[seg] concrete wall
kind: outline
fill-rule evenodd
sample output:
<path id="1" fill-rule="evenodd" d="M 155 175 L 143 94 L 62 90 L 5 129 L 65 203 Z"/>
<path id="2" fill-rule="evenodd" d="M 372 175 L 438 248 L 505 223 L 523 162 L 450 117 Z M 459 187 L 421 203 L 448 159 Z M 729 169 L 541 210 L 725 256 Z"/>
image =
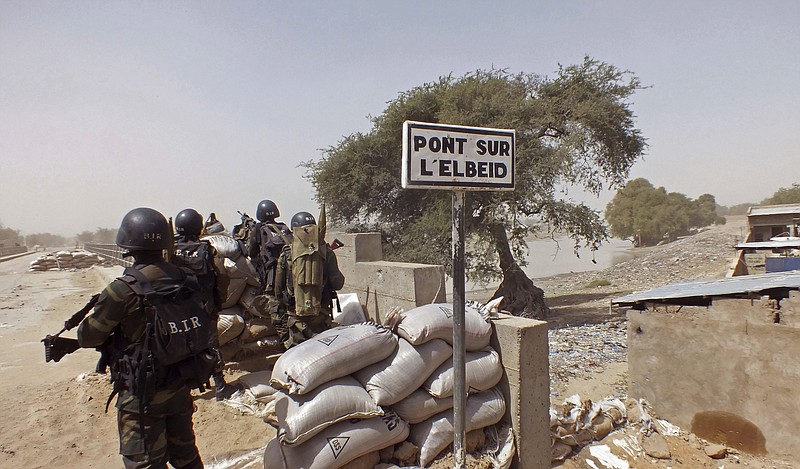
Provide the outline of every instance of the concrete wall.
<path id="1" fill-rule="evenodd" d="M 659 416 L 706 439 L 754 453 L 767 453 L 800 461 L 800 413 L 796 410 L 800 394 L 800 307 L 800 299 L 795 292 L 779 306 L 775 300 L 715 299 L 709 309 L 700 308 L 671 313 L 628 311 L 629 396 L 644 399 L 651 403 Z"/>
<path id="2" fill-rule="evenodd" d="M 371 319 L 383 322 L 386 314 L 395 306 L 407 310 L 426 304 L 447 302 L 444 267 L 439 265 L 389 262 L 383 260 L 380 233 L 357 233 L 355 234 L 336 234 L 337 238 L 345 244 L 336 251 L 340 269 L 345 276 L 345 286 L 341 291 L 357 294 L 361 303 L 366 306 Z"/>

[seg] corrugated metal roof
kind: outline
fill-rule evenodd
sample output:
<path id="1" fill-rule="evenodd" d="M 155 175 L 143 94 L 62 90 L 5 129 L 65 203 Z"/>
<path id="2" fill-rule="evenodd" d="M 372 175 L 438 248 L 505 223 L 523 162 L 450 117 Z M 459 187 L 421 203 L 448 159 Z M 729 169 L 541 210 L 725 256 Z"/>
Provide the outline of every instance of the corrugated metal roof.
<path id="1" fill-rule="evenodd" d="M 736 244 L 735 247 L 737 249 L 769 249 L 792 248 L 800 248 L 800 240 L 787 240 L 785 241 L 775 241 L 753 242 L 744 242 Z"/>
<path id="2" fill-rule="evenodd" d="M 781 289 L 800 289 L 800 270 L 784 272 L 740 276 L 720 279 L 699 281 L 669 285 L 645 291 L 635 292 L 626 296 L 612 300 L 612 304 L 620 306 L 629 305 L 650 301 L 659 301 L 666 302 L 682 300 L 693 298 L 708 298 L 706 297 L 754 293 L 758 294 L 768 290 Z"/>
<path id="3" fill-rule="evenodd" d="M 752 206 L 748 211 L 748 216 L 778 215 L 783 214 L 796 214 L 800 215 L 800 204 L 784 204 L 782 205 Z"/>

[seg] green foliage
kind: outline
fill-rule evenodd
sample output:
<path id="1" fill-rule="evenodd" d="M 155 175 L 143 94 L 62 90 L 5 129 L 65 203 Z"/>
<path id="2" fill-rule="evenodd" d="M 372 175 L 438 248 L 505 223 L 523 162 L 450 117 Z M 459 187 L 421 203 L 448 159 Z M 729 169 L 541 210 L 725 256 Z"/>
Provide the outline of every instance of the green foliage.
<path id="1" fill-rule="evenodd" d="M 732 216 L 743 215 L 747 215 L 748 211 L 751 206 L 760 205 L 757 203 L 745 203 L 734 205 L 729 207 L 719 206 L 717 208 L 717 215 L 724 216 L 728 215 Z"/>
<path id="2" fill-rule="evenodd" d="M 116 241 L 116 236 L 117 230 L 113 229 L 103 228 L 98 227 L 94 232 L 88 231 L 84 231 L 79 233 L 75 236 L 76 240 L 80 243 L 114 244 Z"/>
<path id="3" fill-rule="evenodd" d="M 694 201 L 679 193 L 668 193 L 664 187 L 655 188 L 647 179 L 639 178 L 627 183 L 625 187 L 618 191 L 606 208 L 605 217 L 611 228 L 611 234 L 622 239 L 631 238 L 636 245 L 653 245 L 665 239 L 672 241 L 678 236 L 687 234 L 690 229 L 725 223 L 725 218 L 717 214 L 717 206 L 713 195 L 703 194 Z"/>
<path id="4" fill-rule="evenodd" d="M 20 234 L 19 230 L 15 230 L 11 228 L 6 227 L 0 222 L 0 240 L 7 242 L 5 243 L 21 244 L 24 242 L 23 238 Z"/>
<path id="5" fill-rule="evenodd" d="M 768 205 L 793 204 L 800 204 L 800 184 L 795 183 L 790 187 L 784 188 L 780 188 L 770 197 L 764 200 L 761 204 Z"/>
<path id="6" fill-rule="evenodd" d="M 446 76 L 399 94 L 379 116 L 372 118 L 372 129 L 366 133 L 354 133 L 323 152 L 321 160 L 306 162 L 307 176 L 316 189 L 318 201 L 326 203 L 329 218 L 339 225 L 351 225 L 382 231 L 386 244 L 384 255 L 389 259 L 451 265 L 451 192 L 438 190 L 405 190 L 401 189 L 402 125 L 405 120 L 473 126 L 516 129 L 516 190 L 512 192 L 470 192 L 465 199 L 466 225 L 470 237 L 467 258 L 468 277 L 475 280 L 499 279 L 498 254 L 508 248 L 521 266 L 527 249 L 524 239 L 540 226 L 569 233 L 577 247 L 583 245 L 595 249 L 609 236 L 599 213 L 586 206 L 562 199 L 560 188 L 576 186 L 598 195 L 602 188 L 622 186 L 632 165 L 647 146 L 635 124 L 627 99 L 642 86 L 636 77 L 613 66 L 587 57 L 581 64 L 559 68 L 555 79 L 529 74 L 511 74 L 503 70 L 479 70 L 460 77 Z M 522 221 L 533 218 L 544 223 L 530 226 Z M 502 236 L 492 227 L 501 226 L 508 237 Z"/>

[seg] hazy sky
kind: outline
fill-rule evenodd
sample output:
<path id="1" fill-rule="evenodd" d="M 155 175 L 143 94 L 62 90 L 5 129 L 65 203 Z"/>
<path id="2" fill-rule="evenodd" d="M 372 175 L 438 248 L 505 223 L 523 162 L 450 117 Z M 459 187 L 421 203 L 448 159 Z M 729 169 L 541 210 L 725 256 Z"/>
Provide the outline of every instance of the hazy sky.
<path id="1" fill-rule="evenodd" d="M 284 221 L 298 210 L 317 211 L 312 189 L 298 163 L 320 158 L 320 149 L 335 145 L 344 135 L 370 129 L 369 115 L 377 115 L 399 93 L 452 72 L 456 75 L 493 67 L 552 76 L 559 66 L 580 63 L 584 54 L 636 73 L 648 88 L 637 93 L 632 101 L 638 124 L 651 148 L 631 174 L 692 198 L 711 192 L 723 206 L 760 200 L 800 180 L 800 1 L 615 1 L 523 0 L 511 2 L 446 1 L 222 2 L 0 1 L 0 6 L 0 223 L 26 233 L 51 232 L 69 236 L 99 227 L 116 228 L 128 209 L 148 205 L 171 217 L 189 205 L 204 214 L 214 210 L 229 229 L 242 209 L 253 216 L 259 200 L 271 197 L 280 207 Z M 611 199 L 609 194 L 586 201 L 599 210 Z"/>

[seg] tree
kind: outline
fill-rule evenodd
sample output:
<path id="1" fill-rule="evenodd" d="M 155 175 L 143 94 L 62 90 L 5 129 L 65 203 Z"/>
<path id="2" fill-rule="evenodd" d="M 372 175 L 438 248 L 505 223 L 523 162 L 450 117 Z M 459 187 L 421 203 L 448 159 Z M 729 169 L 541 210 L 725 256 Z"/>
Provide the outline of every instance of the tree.
<path id="1" fill-rule="evenodd" d="M 37 245 L 51 247 L 61 247 L 66 245 L 66 239 L 62 236 L 49 233 L 37 233 L 25 236 L 26 246 L 33 246 Z"/>
<path id="2" fill-rule="evenodd" d="M 714 196 L 710 194 L 703 194 L 694 201 L 679 193 L 668 193 L 664 187 L 655 188 L 647 179 L 639 178 L 630 181 L 618 192 L 607 206 L 605 216 L 611 228 L 611 234 L 622 239 L 632 238 L 635 246 L 653 245 L 663 240 L 674 241 L 678 236 L 687 234 L 691 228 L 699 228 L 714 224 L 724 224 L 726 219 L 716 214 L 716 204 Z"/>
<path id="3" fill-rule="evenodd" d="M 528 317 L 544 317 L 548 311 L 541 292 L 521 270 L 527 250 L 525 238 L 540 228 L 569 233 L 576 249 L 582 244 L 595 250 L 609 235 L 598 213 L 586 205 L 566 200 L 560 195 L 564 187 L 575 186 L 598 195 L 603 188 L 622 186 L 635 159 L 641 156 L 647 144 L 635 125 L 627 99 L 642 86 L 634 75 L 588 57 L 580 64 L 559 68 L 555 79 L 529 74 L 511 74 L 503 70 L 476 71 L 457 78 L 450 75 L 399 94 L 379 116 L 371 118 L 371 131 L 351 134 L 323 152 L 321 159 L 304 163 L 318 200 L 326 203 L 329 218 L 337 223 L 382 231 L 387 259 L 443 264 L 451 270 L 451 194 L 447 191 L 401 189 L 402 123 L 407 120 L 475 126 L 516 129 L 516 190 L 512 192 L 470 192 L 465 199 L 466 224 L 468 236 L 467 277 L 475 281 L 503 280 L 492 297 L 504 296 L 503 309 Z M 543 223 L 529 226 L 520 221 L 532 217 Z"/>
<path id="4" fill-rule="evenodd" d="M 4 240 L 5 242 L 10 243 L 19 244 L 23 242 L 23 238 L 20 234 L 19 230 L 15 230 L 11 228 L 6 227 L 0 222 L 0 240 Z"/>
<path id="5" fill-rule="evenodd" d="M 784 188 L 780 188 L 770 197 L 764 200 L 761 204 L 768 205 L 793 204 L 800 203 L 800 184 L 794 182 L 791 187 Z"/>

